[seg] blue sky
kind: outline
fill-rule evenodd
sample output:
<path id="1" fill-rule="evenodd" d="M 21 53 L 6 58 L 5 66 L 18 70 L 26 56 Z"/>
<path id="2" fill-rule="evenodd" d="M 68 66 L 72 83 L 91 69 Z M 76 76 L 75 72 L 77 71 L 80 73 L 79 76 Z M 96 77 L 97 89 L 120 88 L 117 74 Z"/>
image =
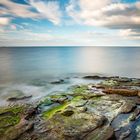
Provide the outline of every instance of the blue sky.
<path id="1" fill-rule="evenodd" d="M 0 46 L 140 46 L 140 0 L 0 0 Z"/>

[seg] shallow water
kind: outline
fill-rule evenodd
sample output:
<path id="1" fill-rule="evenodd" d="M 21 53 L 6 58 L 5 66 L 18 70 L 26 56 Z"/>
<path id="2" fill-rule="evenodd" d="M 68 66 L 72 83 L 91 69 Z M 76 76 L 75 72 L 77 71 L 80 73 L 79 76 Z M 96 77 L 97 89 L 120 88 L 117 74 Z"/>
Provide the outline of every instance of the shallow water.
<path id="1" fill-rule="evenodd" d="M 131 113 L 123 114 L 119 114 L 113 121 L 111 125 L 114 129 L 115 131 L 116 129 L 115 134 L 116 138 L 118 138 L 119 140 L 120 135 L 125 132 L 129 130 L 131 131 L 130 135 L 124 139 L 127 140 L 138 140 L 140 139 L 139 130 L 137 129 L 140 129 L 140 116 L 134 121 L 130 121 L 129 118 L 132 114 L 132 111 Z M 137 107 L 138 108 L 140 108 L 139 104 Z M 118 129 L 119 128 L 121 129 Z"/>

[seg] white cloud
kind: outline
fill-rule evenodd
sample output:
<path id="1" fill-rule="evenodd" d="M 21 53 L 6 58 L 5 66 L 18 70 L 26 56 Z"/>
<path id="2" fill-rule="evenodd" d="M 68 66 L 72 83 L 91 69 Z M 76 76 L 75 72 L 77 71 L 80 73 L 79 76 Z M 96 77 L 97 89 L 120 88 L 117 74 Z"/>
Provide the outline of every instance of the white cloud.
<path id="1" fill-rule="evenodd" d="M 136 39 L 137 40 L 138 39 L 139 41 L 140 37 L 140 32 L 135 31 L 131 29 L 123 29 L 119 31 L 119 35 L 126 39 Z"/>
<path id="2" fill-rule="evenodd" d="M 41 1 L 29 0 L 28 3 L 29 5 L 22 4 L 13 2 L 9 0 L 0 0 L 0 4 L 6 6 L 0 9 L 0 15 L 4 16 L 8 15 L 16 17 L 26 18 L 39 19 L 46 19 L 50 21 L 55 24 L 59 24 L 61 19 L 60 20 L 61 16 L 61 12 L 59 7 L 59 3 L 58 3 L 55 1 L 51 1 L 45 2 Z M 34 11 L 31 10 L 35 9 L 34 10 Z"/>
<path id="3" fill-rule="evenodd" d="M 66 6 L 66 10 L 69 16 L 70 16 L 77 22 L 81 24 L 92 26 L 104 26 L 110 28 L 139 28 L 140 26 L 140 14 L 139 16 L 140 10 L 140 4 L 139 2 L 131 4 L 127 4 L 116 2 L 111 1 L 113 0 L 103 0 L 105 1 L 99 0 L 93 0 L 95 1 L 87 0 L 79 0 L 76 2 L 73 0 L 71 0 L 67 7 Z"/>
<path id="4" fill-rule="evenodd" d="M 3 15 L 9 15 L 9 14 L 17 17 L 28 18 L 37 18 L 39 15 L 37 13 L 33 12 L 30 10 L 31 8 L 30 6 L 26 5 L 13 2 L 9 0 L 0 0 L 0 4 L 4 5 L 6 8 L 2 8 L 1 11 L 2 14 L 3 12 Z"/>
<path id="5" fill-rule="evenodd" d="M 29 2 L 31 5 L 32 6 L 41 14 L 42 14 L 43 17 L 45 17 L 52 22 L 57 25 L 58 24 L 60 23 L 61 15 L 61 13 L 58 2 L 54 1 L 50 1 L 46 2 L 40 1 L 30 0 Z"/>
<path id="6" fill-rule="evenodd" d="M 10 23 L 10 19 L 6 17 L 0 17 L 0 25 L 3 26 L 8 25 Z"/>

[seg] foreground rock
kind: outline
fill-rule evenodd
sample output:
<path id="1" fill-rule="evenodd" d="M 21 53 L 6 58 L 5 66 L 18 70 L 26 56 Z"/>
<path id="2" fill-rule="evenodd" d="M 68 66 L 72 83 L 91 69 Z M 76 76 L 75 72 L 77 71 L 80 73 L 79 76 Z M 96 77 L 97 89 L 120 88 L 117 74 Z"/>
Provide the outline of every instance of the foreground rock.
<path id="1" fill-rule="evenodd" d="M 86 76 L 85 79 L 92 79 L 99 80 L 98 84 L 75 85 L 69 88 L 68 87 L 68 92 L 62 93 L 58 93 L 51 95 L 47 96 L 37 103 L 36 107 L 21 105 L 17 106 L 17 105 L 6 108 L 2 108 L 0 111 L 0 138 L 3 140 L 12 140 L 16 139 L 21 140 L 27 140 L 31 139 L 36 140 L 97 140 L 114 140 L 127 139 L 140 138 L 139 134 L 140 130 L 140 106 L 140 97 L 139 99 L 140 91 L 140 86 L 139 88 L 140 81 L 139 79 L 135 79 L 123 77 L 110 77 L 90 76 Z M 52 83 L 53 84 L 59 84 L 65 81 L 59 80 Z M 14 101 L 15 99 L 10 98 Z"/>
<path id="2" fill-rule="evenodd" d="M 32 113 L 33 116 L 32 112 L 36 110 L 30 106 L 14 105 L 12 106 L 10 106 L 5 108 L 1 108 L 0 111 L 0 139 L 3 140 L 12 140 L 17 139 L 20 135 L 29 130 L 33 127 L 33 122 L 28 120 L 29 116 L 30 118 Z"/>

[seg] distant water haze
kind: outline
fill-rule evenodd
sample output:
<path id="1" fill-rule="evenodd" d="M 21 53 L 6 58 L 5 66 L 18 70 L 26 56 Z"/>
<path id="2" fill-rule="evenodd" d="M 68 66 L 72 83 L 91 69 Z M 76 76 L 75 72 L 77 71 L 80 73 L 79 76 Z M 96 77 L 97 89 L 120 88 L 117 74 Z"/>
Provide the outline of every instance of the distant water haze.
<path id="1" fill-rule="evenodd" d="M 0 84 L 4 83 L 13 82 L 19 82 L 26 81 L 38 78 L 50 79 L 56 77 L 66 77 L 70 75 L 83 74 L 91 74 L 114 75 L 131 77 L 140 78 L 140 48 L 132 47 L 94 47 L 28 47 L 12 48 L 0 48 Z"/>

